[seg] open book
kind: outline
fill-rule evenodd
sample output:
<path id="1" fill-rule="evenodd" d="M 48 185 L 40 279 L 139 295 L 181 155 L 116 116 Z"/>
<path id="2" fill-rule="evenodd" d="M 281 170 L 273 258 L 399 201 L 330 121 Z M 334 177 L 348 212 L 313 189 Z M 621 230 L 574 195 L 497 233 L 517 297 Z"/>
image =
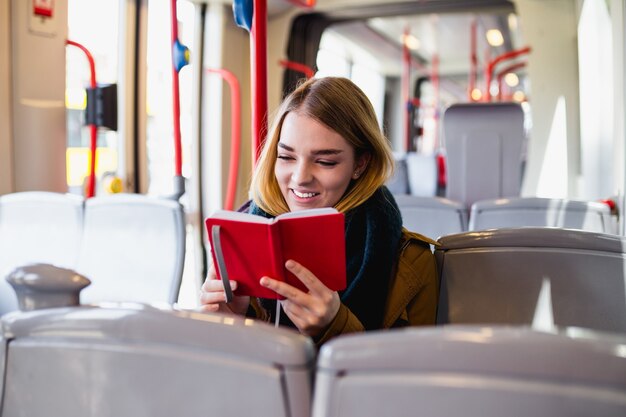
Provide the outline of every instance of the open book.
<path id="1" fill-rule="evenodd" d="M 232 299 L 229 280 L 236 280 L 239 285 L 234 295 L 247 295 L 265 298 L 282 299 L 283 297 L 259 284 L 261 277 L 266 276 L 283 281 L 308 293 L 308 290 L 300 280 L 285 268 L 285 262 L 290 259 L 298 262 L 308 269 L 331 290 L 341 290 L 346 288 L 345 240 L 344 231 L 344 215 L 333 208 L 320 208 L 286 213 L 270 219 L 250 214 L 230 211 L 218 211 L 205 220 L 211 247 L 212 257 L 219 278 L 223 281 L 228 300 Z"/>

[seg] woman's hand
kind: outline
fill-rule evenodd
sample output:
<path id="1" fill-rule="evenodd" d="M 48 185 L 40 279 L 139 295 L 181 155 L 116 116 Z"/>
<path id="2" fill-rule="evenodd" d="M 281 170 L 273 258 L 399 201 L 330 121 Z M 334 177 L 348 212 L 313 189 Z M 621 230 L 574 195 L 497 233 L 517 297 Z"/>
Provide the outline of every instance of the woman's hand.
<path id="1" fill-rule="evenodd" d="M 261 285 L 287 298 L 281 302 L 285 312 L 301 333 L 314 337 L 320 334 L 331 322 L 335 318 L 340 306 L 340 301 L 338 293 L 329 289 L 312 273 L 300 264 L 292 260 L 288 260 L 284 266 L 291 272 L 308 288 L 310 292 L 306 293 L 286 283 L 265 277 L 260 280 Z"/>
<path id="2" fill-rule="evenodd" d="M 230 303 L 226 303 L 226 297 L 223 284 L 221 280 L 217 278 L 215 269 L 212 264 L 209 269 L 207 277 L 201 288 L 200 301 L 200 311 L 207 312 L 219 312 L 243 315 L 246 313 L 250 302 L 250 298 L 246 296 L 234 296 Z M 230 280 L 231 289 L 235 291 L 237 287 L 237 281 Z"/>

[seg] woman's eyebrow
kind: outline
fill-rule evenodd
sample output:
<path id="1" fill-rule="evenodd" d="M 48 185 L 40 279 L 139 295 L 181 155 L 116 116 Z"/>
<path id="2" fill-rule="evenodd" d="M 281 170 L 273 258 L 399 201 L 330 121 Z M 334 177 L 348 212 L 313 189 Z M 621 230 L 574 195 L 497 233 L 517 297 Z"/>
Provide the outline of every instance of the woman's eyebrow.
<path id="1" fill-rule="evenodd" d="M 281 142 L 279 142 L 278 145 L 278 147 L 290 152 L 293 152 L 294 150 L 293 148 Z"/>
<path id="2" fill-rule="evenodd" d="M 313 155 L 335 155 L 339 154 L 343 152 L 343 150 L 337 149 L 320 149 L 322 150 L 317 150 L 312 152 Z"/>
<path id="3" fill-rule="evenodd" d="M 320 150 L 316 150 L 311 153 L 314 155 L 335 155 L 339 154 L 343 152 L 343 150 L 339 149 L 322 149 Z M 290 152 L 295 152 L 294 148 L 291 147 L 279 141 L 278 146 L 278 147 Z"/>

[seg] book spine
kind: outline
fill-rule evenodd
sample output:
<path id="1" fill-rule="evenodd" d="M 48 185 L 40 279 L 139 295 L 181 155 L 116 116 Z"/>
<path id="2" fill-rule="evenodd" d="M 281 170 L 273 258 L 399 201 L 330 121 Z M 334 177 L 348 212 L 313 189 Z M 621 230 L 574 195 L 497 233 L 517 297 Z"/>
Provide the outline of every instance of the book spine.
<path id="1" fill-rule="evenodd" d="M 272 255 L 272 264 L 275 276 L 271 277 L 286 282 L 286 276 L 284 264 L 287 261 L 283 259 L 280 228 L 281 226 L 280 222 L 273 222 L 268 227 L 269 230 L 268 235 L 268 243 L 271 255 Z"/>

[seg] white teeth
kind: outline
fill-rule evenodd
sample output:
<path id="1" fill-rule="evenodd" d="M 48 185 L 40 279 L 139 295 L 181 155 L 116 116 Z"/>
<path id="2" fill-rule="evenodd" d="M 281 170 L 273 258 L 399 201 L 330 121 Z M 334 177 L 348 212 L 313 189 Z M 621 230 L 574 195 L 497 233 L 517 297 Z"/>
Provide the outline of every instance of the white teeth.
<path id="1" fill-rule="evenodd" d="M 316 195 L 318 193 L 301 193 L 294 189 L 293 191 L 296 196 L 302 198 L 310 198 Z"/>

